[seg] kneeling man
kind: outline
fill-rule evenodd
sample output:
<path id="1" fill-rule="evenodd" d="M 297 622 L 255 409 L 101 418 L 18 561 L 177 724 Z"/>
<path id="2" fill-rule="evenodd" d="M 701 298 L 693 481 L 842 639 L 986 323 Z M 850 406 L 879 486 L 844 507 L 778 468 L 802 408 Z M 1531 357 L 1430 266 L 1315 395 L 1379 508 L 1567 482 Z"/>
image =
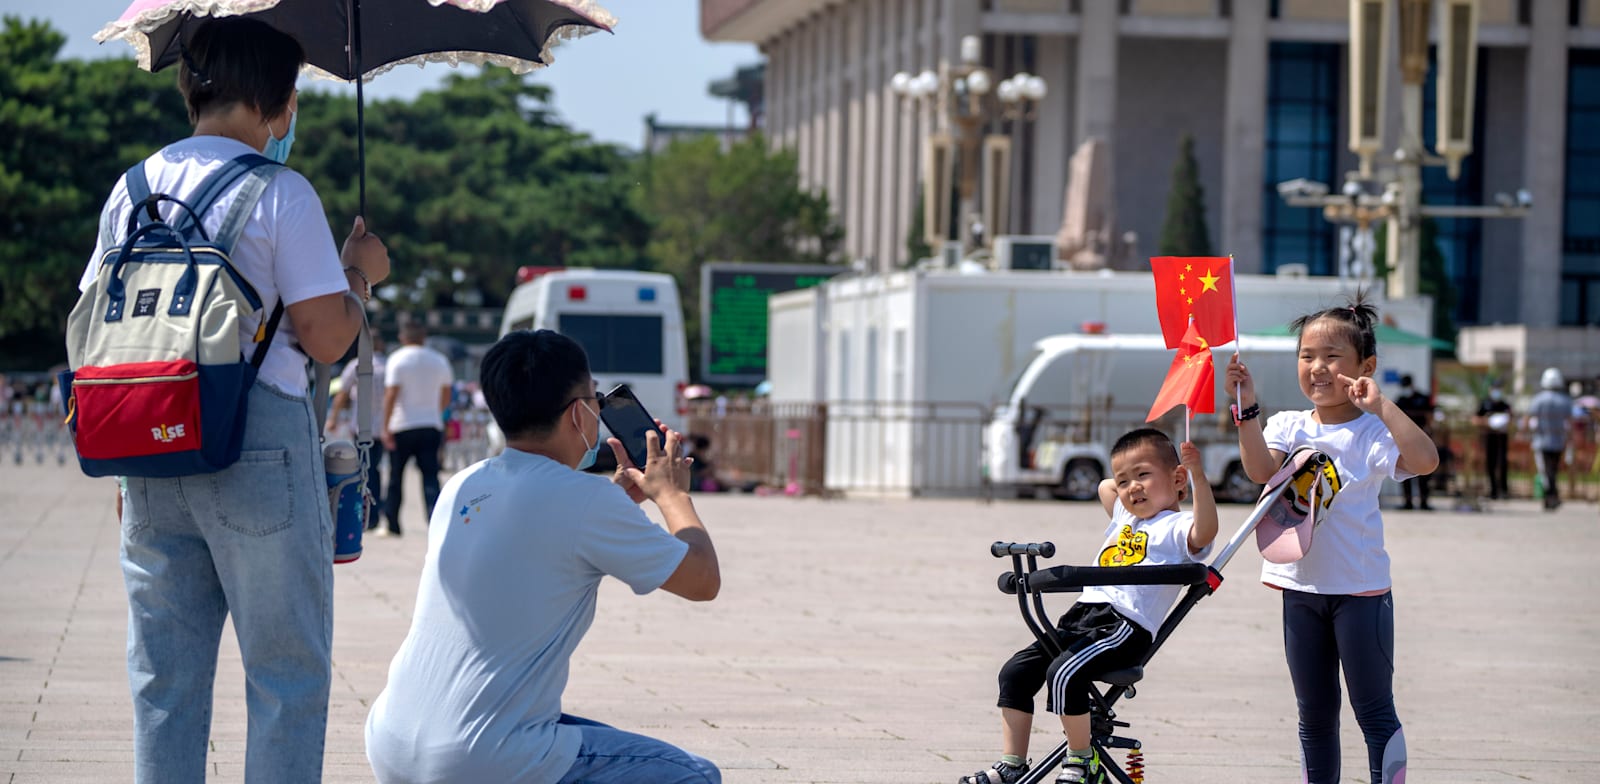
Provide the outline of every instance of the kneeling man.
<path id="1" fill-rule="evenodd" d="M 481 386 L 490 410 L 507 439 L 505 451 L 454 476 L 444 488 L 433 516 L 411 630 L 391 664 L 387 686 L 374 703 L 366 725 L 366 753 L 382 784 L 428 784 L 447 782 L 631 782 L 716 784 L 721 775 L 713 763 L 665 743 L 560 712 L 572 654 L 593 620 L 599 581 L 611 574 L 642 595 L 661 588 L 695 602 L 713 599 L 721 586 L 716 553 L 686 491 L 690 469 L 673 430 L 662 445 L 651 435 L 648 465 L 634 468 L 616 439 L 609 440 L 620 467 L 611 480 L 580 471 L 593 463 L 599 444 L 599 402 L 584 351 L 575 341 L 550 330 L 511 332 L 490 349 L 482 362 Z M 638 506 L 647 498 L 659 507 L 668 530 L 653 524 Z"/>

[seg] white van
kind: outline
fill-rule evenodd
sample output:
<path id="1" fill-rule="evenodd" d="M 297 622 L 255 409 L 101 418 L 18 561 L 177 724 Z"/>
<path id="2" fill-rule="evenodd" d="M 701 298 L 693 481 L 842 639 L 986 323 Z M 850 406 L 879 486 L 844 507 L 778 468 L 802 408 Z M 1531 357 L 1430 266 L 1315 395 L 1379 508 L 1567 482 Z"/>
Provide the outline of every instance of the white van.
<path id="1" fill-rule="evenodd" d="M 564 268 L 538 273 L 514 289 L 506 305 L 500 335 L 523 329 L 552 329 L 572 338 L 584 346 L 598 390 L 603 394 L 618 384 L 627 383 L 650 413 L 674 429 L 682 429 L 682 394 L 687 384 L 688 371 L 682 307 L 674 278 L 667 274 L 640 271 Z M 602 458 L 609 457 L 609 450 L 601 449 Z"/>
<path id="2" fill-rule="evenodd" d="M 1093 500 L 1100 480 L 1110 474 L 1110 447 L 1123 432 L 1141 426 L 1176 354 L 1159 335 L 1104 335 L 1070 334 L 1040 339 L 1030 360 L 1011 385 L 985 430 L 985 472 L 992 484 L 1014 488 L 1021 497 L 1043 490 L 1060 499 Z M 1236 434 L 1227 419 L 1230 399 L 1221 388 L 1225 367 L 1237 344 L 1214 348 L 1217 414 L 1197 416 L 1190 425 L 1190 437 L 1200 449 L 1208 478 L 1222 500 L 1253 501 L 1259 489 L 1245 474 L 1239 461 Z M 1302 401 L 1295 374 L 1297 358 L 1295 337 L 1246 337 L 1242 357 L 1251 368 L 1259 398 L 1279 407 Z M 1175 441 L 1182 438 L 1184 430 L 1181 406 L 1151 425 L 1163 428 Z"/>

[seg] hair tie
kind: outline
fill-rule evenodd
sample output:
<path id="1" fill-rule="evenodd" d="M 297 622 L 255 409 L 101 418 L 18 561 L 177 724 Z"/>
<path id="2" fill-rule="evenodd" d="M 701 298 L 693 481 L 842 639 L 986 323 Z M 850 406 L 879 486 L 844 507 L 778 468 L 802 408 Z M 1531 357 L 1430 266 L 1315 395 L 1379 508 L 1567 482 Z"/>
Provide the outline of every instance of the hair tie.
<path id="1" fill-rule="evenodd" d="M 180 41 L 180 56 L 186 66 L 194 78 L 198 80 L 199 86 L 204 87 L 209 87 L 212 83 L 212 79 L 205 74 L 197 65 L 192 58 L 190 52 Z"/>

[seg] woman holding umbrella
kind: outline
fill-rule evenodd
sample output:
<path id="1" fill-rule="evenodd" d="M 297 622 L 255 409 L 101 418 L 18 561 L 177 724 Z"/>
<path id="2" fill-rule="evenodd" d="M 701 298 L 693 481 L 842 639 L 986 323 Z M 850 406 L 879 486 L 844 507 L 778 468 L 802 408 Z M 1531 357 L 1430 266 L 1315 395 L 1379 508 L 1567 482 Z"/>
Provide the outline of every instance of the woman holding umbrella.
<path id="1" fill-rule="evenodd" d="M 232 264 L 261 294 L 263 318 L 280 303 L 283 317 L 249 396 L 241 461 L 218 473 L 170 478 L 128 478 L 125 492 L 121 560 L 130 604 L 128 666 L 135 713 L 135 763 L 138 782 L 204 782 L 213 681 L 223 623 L 231 614 L 247 676 L 249 723 L 246 781 L 317 782 L 321 777 L 331 670 L 332 528 L 317 429 L 308 397 L 307 356 L 325 363 L 340 359 L 364 324 L 363 301 L 390 270 L 386 248 L 358 217 L 342 251 L 336 247 L 318 196 L 303 175 L 285 169 L 271 180 L 233 249 Z M 166 146 L 144 162 L 151 192 L 188 200 L 206 175 L 241 155 L 261 154 L 282 163 L 292 147 L 297 104 L 296 79 L 306 57 L 295 39 L 256 19 L 227 17 L 199 22 L 185 48 L 178 80 L 195 134 Z M 103 244 L 121 241 L 132 209 L 125 179 L 114 186 L 103 212 Z M 206 212 L 201 223 L 214 236 L 227 209 Z M 98 247 L 84 278 L 85 287 L 95 279 L 102 250 Z M 252 351 L 255 337 L 241 334 L 241 350 Z"/>

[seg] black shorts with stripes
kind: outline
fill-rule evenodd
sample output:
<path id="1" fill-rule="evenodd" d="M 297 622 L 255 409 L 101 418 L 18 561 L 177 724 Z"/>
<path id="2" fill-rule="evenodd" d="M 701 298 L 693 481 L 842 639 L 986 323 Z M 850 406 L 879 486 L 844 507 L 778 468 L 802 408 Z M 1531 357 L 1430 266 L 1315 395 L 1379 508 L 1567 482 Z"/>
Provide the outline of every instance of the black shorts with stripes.
<path id="1" fill-rule="evenodd" d="M 1108 604 L 1078 602 L 1060 619 L 1057 627 L 1067 649 L 1059 656 L 1053 658 L 1038 641 L 1018 652 L 1001 668 L 999 675 L 999 706 L 1033 714 L 1035 694 L 1048 683 L 1047 710 L 1056 714 L 1079 715 L 1089 711 L 1088 683 L 1102 673 L 1138 665 L 1152 644 L 1151 634 Z"/>

